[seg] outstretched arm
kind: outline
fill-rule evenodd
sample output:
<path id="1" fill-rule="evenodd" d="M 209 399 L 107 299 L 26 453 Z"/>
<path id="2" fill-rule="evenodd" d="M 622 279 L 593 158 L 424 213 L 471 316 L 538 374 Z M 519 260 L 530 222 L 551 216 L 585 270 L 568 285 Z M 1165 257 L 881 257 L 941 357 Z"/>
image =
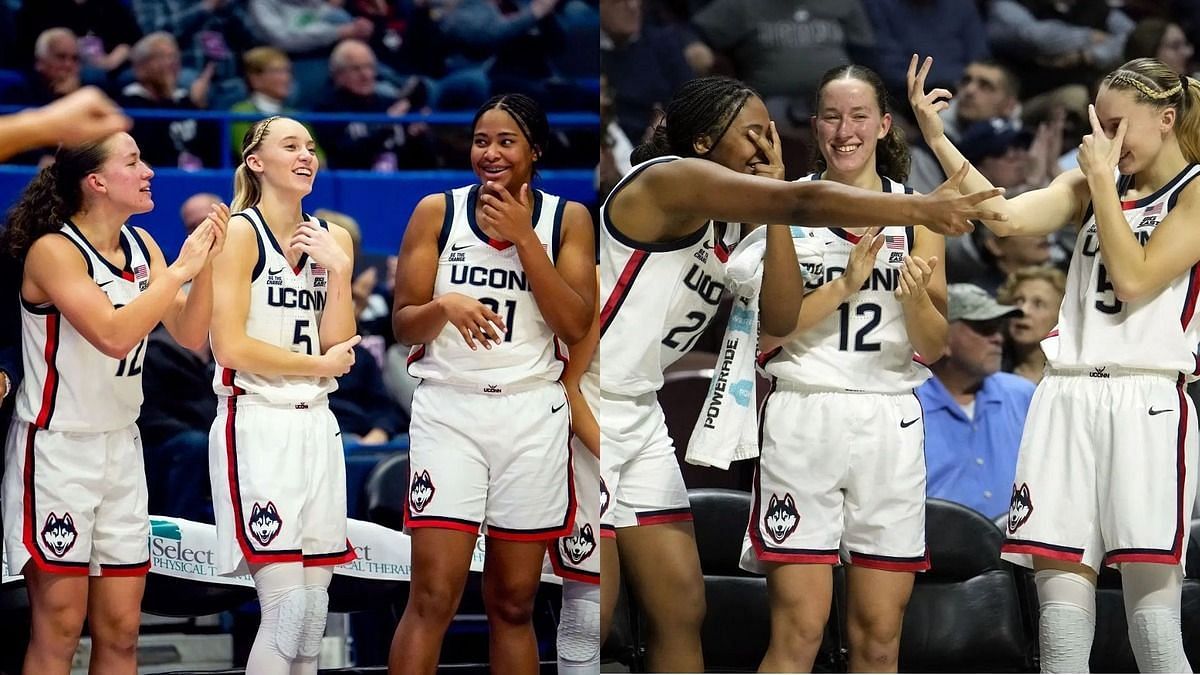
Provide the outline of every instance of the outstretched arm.
<path id="1" fill-rule="evenodd" d="M 1072 170 L 1058 176 L 1044 189 L 1030 191 L 1011 199 L 998 196 L 981 202 L 979 206 L 1007 216 L 1006 220 L 981 219 L 985 226 L 999 236 L 1042 235 L 1051 233 L 1070 223 L 1080 219 L 1088 197 L 1087 184 L 1080 171 Z M 963 190 L 979 192 L 993 188 L 992 184 L 976 169 L 968 164 L 962 154 L 945 135 L 942 121 L 938 113 L 949 106 L 948 100 L 952 95 L 948 90 L 939 88 L 925 94 L 925 80 L 932 65 L 932 58 L 927 57 L 918 71 L 917 56 L 913 55 L 910 61 L 907 78 L 909 99 L 925 140 L 947 175 L 967 165 L 968 169 L 961 184 Z"/>

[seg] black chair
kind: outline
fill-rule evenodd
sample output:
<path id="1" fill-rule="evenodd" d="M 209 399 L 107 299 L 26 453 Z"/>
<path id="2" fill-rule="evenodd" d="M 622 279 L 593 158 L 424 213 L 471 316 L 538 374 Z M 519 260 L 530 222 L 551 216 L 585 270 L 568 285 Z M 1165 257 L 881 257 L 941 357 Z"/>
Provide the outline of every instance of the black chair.
<path id="1" fill-rule="evenodd" d="M 208 583 L 171 577 L 153 573 L 146 576 L 146 586 L 141 608 L 146 613 L 169 617 L 197 617 L 233 610 L 256 598 L 255 588 L 249 587 Z"/>
<path id="2" fill-rule="evenodd" d="M 620 663 L 630 668 L 632 672 L 641 672 L 644 668 L 645 646 L 639 623 L 639 615 L 629 594 L 628 587 L 621 581 L 618 592 L 618 598 L 614 611 L 608 637 L 601 649 L 601 663 Z"/>
<path id="3" fill-rule="evenodd" d="M 939 672 L 1016 672 L 1032 668 L 1032 645 L 1023 620 L 1016 579 L 1010 566 L 999 559 L 1003 535 L 991 521 L 973 510 L 947 501 L 932 499 L 927 502 L 926 528 L 931 570 L 917 575 L 913 593 L 904 618 L 899 659 L 900 671 Z"/>
<path id="4" fill-rule="evenodd" d="M 768 647 L 770 635 L 770 612 L 765 577 L 742 570 L 739 566 L 742 544 L 751 508 L 751 493 L 742 491 L 705 488 L 688 490 L 695 523 L 696 538 L 706 589 L 707 612 L 702 631 L 705 665 L 710 672 L 744 672 L 756 669 Z M 833 601 L 826 636 L 814 664 L 814 671 L 841 670 L 840 604 Z"/>
<path id="5" fill-rule="evenodd" d="M 409 471 L 409 457 L 407 452 L 398 452 L 381 461 L 371 470 L 365 485 L 359 516 L 368 521 L 402 531 L 405 505 L 408 491 Z"/>

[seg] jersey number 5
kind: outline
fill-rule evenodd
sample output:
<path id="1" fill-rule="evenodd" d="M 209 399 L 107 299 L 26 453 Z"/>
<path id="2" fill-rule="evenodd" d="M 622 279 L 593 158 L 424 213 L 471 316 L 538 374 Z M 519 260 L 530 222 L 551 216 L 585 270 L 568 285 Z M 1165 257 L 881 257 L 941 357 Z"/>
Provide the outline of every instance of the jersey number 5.
<path id="1" fill-rule="evenodd" d="M 1113 285 L 1108 276 L 1104 264 L 1098 265 L 1097 286 L 1096 292 L 1099 299 L 1095 303 L 1095 308 L 1099 311 L 1106 314 L 1119 314 L 1123 309 L 1123 303 L 1117 299 Z"/>

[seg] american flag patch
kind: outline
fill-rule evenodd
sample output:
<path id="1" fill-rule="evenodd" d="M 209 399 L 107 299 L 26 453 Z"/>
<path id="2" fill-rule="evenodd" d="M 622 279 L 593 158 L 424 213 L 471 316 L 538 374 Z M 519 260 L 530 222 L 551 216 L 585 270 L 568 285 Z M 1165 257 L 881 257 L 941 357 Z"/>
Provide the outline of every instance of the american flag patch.
<path id="1" fill-rule="evenodd" d="M 148 276 L 148 268 L 144 263 L 135 267 L 133 271 L 134 273 L 135 279 L 143 278 Z"/>
<path id="2" fill-rule="evenodd" d="M 318 276 L 326 274 L 326 270 L 322 265 L 317 262 L 313 261 L 310 268 L 312 273 Z"/>
<path id="3" fill-rule="evenodd" d="M 1146 208 L 1142 215 L 1149 216 L 1158 215 L 1162 213 L 1164 207 L 1164 203 L 1160 201 Z"/>
<path id="4" fill-rule="evenodd" d="M 899 250 L 903 251 L 906 248 L 905 243 L 905 237 L 901 235 L 885 235 L 884 238 L 885 247 L 888 249 Z"/>

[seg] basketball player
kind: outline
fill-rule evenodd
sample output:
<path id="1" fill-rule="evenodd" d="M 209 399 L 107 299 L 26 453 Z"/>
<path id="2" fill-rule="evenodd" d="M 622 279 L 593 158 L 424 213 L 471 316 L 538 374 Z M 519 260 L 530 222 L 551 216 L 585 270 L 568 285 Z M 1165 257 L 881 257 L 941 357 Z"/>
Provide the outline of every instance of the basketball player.
<path id="1" fill-rule="evenodd" d="M 929 363 L 943 354 L 947 332 L 943 236 L 926 228 L 898 226 L 868 229 L 813 228 L 802 233 L 818 242 L 819 259 L 806 261 L 811 276 L 795 330 L 783 338 L 762 337 L 763 365 L 774 381 L 763 412 L 762 452 L 754 489 L 755 498 L 741 564 L 749 570 L 767 573 L 771 610 L 771 641 L 760 671 L 809 672 L 825 631 L 832 598 L 832 566 L 848 557 L 850 671 L 895 672 L 903 614 L 913 586 L 913 572 L 926 570 L 924 437 L 921 407 L 913 391 L 930 373 L 912 358 L 915 350 Z M 908 173 L 909 155 L 900 131 L 893 127 L 885 87 L 877 74 L 863 66 L 845 65 L 826 72 L 817 93 L 813 126 L 820 155 L 815 172 L 801 180 L 829 180 L 870 190 L 901 194 L 913 191 L 902 184 Z"/>
<path id="2" fill-rule="evenodd" d="M 642 162 L 614 188 L 601 211 L 601 396 L 597 409 L 604 450 L 601 459 L 602 594 L 601 637 L 608 635 L 622 564 L 649 620 L 647 666 L 652 670 L 703 671 L 699 633 L 704 614 L 704 591 L 686 492 L 656 394 L 663 381 L 663 369 L 687 352 L 711 320 L 724 288 L 724 262 L 739 232 L 723 223 L 800 223 L 824 227 L 871 225 L 888 213 L 897 222 L 921 222 L 940 232 L 966 232 L 978 202 L 1000 193 L 994 190 L 963 196 L 958 192 L 959 174 L 927 196 L 869 191 L 829 181 L 786 182 L 765 177 L 783 170 L 777 158 L 779 145 L 762 100 L 743 82 L 712 76 L 685 83 L 672 99 L 652 140 L 636 149 L 634 160 Z M 802 280 L 788 227 L 768 224 L 760 321 L 767 334 L 786 335 L 796 326 Z"/>
<path id="3" fill-rule="evenodd" d="M 592 409 L 599 399 L 598 373 L 592 369 L 599 338 L 598 303 L 592 325 L 583 341 L 570 346 L 570 358 L 563 375 L 572 414 L 572 454 L 577 500 L 575 525 L 570 536 L 560 538 L 552 544 L 551 559 L 556 573 L 563 578 L 563 597 L 557 635 L 558 675 L 592 675 L 598 672 L 600 646 L 599 629 L 600 589 L 599 530 L 600 494 L 599 485 L 600 430 Z"/>
<path id="4" fill-rule="evenodd" d="M 211 257 L 221 250 L 228 210 L 219 204 L 186 240 L 175 262 L 168 267 L 157 244 L 144 230 L 125 224 L 131 215 L 152 210 L 151 172 L 132 137 L 123 132 L 73 149 L 59 148 L 54 164 L 41 169 L 10 212 L 0 243 L 25 264 L 19 293 L 24 376 L 16 396 L 15 416 L 9 431 L 3 496 L 6 553 L 10 569 L 25 575 L 32 611 L 32 633 L 23 672 L 68 674 L 86 614 L 91 628 L 92 646 L 90 668 L 93 672 L 135 672 L 141 600 L 149 567 L 147 493 L 140 438 L 135 423 L 142 401 L 141 376 L 146 336 L 161 321 L 181 345 L 197 347 L 204 342 L 212 306 Z M 180 291 L 192 279 L 190 295 Z"/>
<path id="5" fill-rule="evenodd" d="M 546 117 L 535 101 L 521 94 L 494 96 L 475 113 L 470 163 L 481 183 L 425 197 L 413 212 L 400 249 L 393 323 L 397 340 L 413 346 L 408 372 L 422 380 L 414 395 L 410 433 L 411 480 L 404 521 L 412 536 L 413 563 L 410 599 L 392 642 L 389 673 L 434 673 L 443 637 L 459 603 L 480 525 L 486 525 L 487 542 L 483 589 L 489 627 L 491 669 L 505 673 L 537 673 L 538 659 L 531 615 L 547 543 L 572 533 L 576 498 L 572 482 L 568 400 L 560 380 L 566 355 L 558 339 L 575 344 L 587 334 L 594 314 L 595 290 L 593 229 L 585 207 L 529 186 L 550 134 Z"/>
<path id="6" fill-rule="evenodd" d="M 217 568 L 223 574 L 251 571 L 261 606 L 261 621 L 247 664 L 247 672 L 265 675 L 315 673 L 327 614 L 332 567 L 354 559 L 355 554 L 346 537 L 345 465 L 338 427 L 326 398 L 354 362 L 353 346 L 358 343 L 351 293 L 352 243 L 346 230 L 304 214 L 300 200 L 310 192 L 319 167 L 308 130 L 293 119 L 275 116 L 254 123 L 243 138 L 242 162 L 236 170 L 229 245 L 214 263 L 214 307 L 211 331 L 218 410 L 210 435 L 210 475 L 218 537 Z"/>
<path id="7" fill-rule="evenodd" d="M 1010 220 L 986 225 L 999 236 L 1048 234 L 1068 223 L 1081 224 L 1057 326 L 1042 342 L 1049 367 L 1034 396 L 1021 443 L 1003 552 L 1005 558 L 1034 569 L 1040 607 L 1041 664 L 1044 672 L 1087 672 L 1095 626 L 1095 581 L 1101 565 L 1120 566 L 1131 644 L 1141 672 L 1190 672 L 1180 634 L 1180 600 L 1188 514 L 1194 498 L 1197 444 L 1195 410 L 1183 387 L 1199 368 L 1200 321 L 1196 320 L 1200 275 L 1200 235 L 1194 225 L 1200 214 L 1200 190 L 1194 180 L 1200 170 L 1200 83 L 1177 75 L 1161 62 L 1143 57 L 1127 63 L 1103 78 L 1091 116 L 1092 130 L 1080 146 L 1079 169 L 1063 173 L 1046 188 L 994 203 Z M 946 107 L 947 90 L 923 91 L 931 58 L 918 67 L 915 54 L 908 73 L 910 99 L 925 137 L 944 168 L 958 166 L 963 157 L 945 137 L 936 111 Z M 976 189 L 987 188 L 987 180 L 972 169 L 966 183 Z"/>

